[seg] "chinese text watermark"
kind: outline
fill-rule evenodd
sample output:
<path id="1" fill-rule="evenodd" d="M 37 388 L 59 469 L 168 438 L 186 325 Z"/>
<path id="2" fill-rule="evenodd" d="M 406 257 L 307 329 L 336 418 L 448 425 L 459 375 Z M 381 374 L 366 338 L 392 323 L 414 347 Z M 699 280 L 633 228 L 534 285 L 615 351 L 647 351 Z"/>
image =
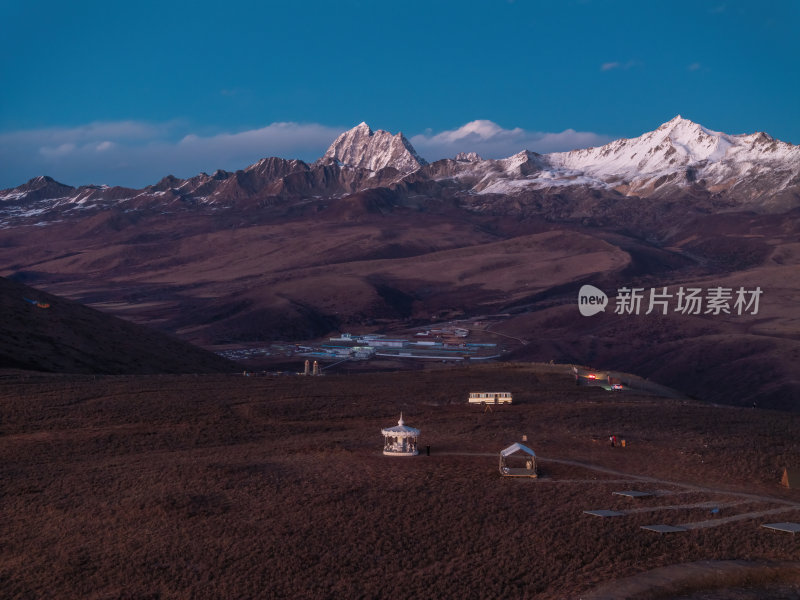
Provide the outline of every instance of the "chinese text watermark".
<path id="1" fill-rule="evenodd" d="M 754 289 L 725 287 L 720 286 L 708 288 L 688 287 L 681 286 L 671 293 L 668 287 L 655 288 L 623 287 L 617 290 L 614 313 L 622 315 L 627 314 L 668 314 L 670 310 L 674 313 L 689 315 L 757 315 L 759 311 L 759 302 L 763 291 L 759 286 Z M 585 285 L 580 289 L 578 301 L 581 315 L 590 316 L 605 310 L 609 300 L 606 294 L 594 286 Z"/>

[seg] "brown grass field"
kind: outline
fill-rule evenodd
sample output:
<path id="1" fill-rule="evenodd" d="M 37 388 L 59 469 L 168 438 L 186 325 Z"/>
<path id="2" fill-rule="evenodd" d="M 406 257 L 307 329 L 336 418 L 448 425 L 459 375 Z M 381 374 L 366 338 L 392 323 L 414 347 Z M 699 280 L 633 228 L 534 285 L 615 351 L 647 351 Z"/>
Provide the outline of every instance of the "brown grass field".
<path id="1" fill-rule="evenodd" d="M 3 374 L 0 384 L 0 598 L 562 598 L 601 597 L 660 598 L 797 597 L 800 549 L 792 535 L 763 529 L 761 523 L 800 520 L 800 492 L 779 486 L 783 466 L 800 466 L 800 414 L 717 406 L 692 401 L 577 386 L 565 372 L 528 364 L 504 364 L 455 369 L 316 377 L 168 376 L 107 376 Z M 541 459 L 542 479 L 501 478 L 497 470 L 497 452 L 524 434 Z M 431 445 L 431 455 L 408 458 L 383 457 L 380 428 L 395 424 L 401 410 L 407 423 L 422 430 L 421 446 Z M 509 390 L 516 402 L 489 412 L 466 404 L 467 391 Z M 680 564 L 708 561 L 743 561 L 714 578 L 680 578 Z M 672 586 L 623 586 L 630 578 L 673 565 Z M 641 524 L 714 521 L 708 526 L 666 536 L 641 530 Z M 611 494 L 628 488 L 656 492 L 654 497 L 633 500 Z M 606 519 L 583 514 L 584 509 L 636 510 Z M 783 512 L 728 521 L 728 517 L 769 510 Z M 610 448 L 611 433 L 626 439 L 627 448 Z"/>

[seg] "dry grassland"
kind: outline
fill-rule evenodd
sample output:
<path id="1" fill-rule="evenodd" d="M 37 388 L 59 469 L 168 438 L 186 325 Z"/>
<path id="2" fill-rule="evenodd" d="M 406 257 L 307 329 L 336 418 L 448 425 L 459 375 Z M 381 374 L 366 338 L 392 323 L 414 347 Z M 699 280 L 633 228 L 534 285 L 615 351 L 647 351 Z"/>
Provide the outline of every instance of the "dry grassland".
<path id="1" fill-rule="evenodd" d="M 9 376 L 0 381 L 0 595 L 4 598 L 579 598 L 601 584 L 664 566 L 701 560 L 800 561 L 800 550 L 792 536 L 760 528 L 761 522 L 800 520 L 800 495 L 778 486 L 782 466 L 800 463 L 800 415 L 708 405 L 579 387 L 567 376 L 543 372 L 527 365 L 497 365 L 455 370 L 319 377 L 163 376 L 117 377 L 55 376 Z M 788 510 L 777 518 L 753 518 L 666 536 L 643 531 L 640 525 L 711 520 L 708 507 L 657 510 L 661 507 L 706 502 L 722 504 L 720 517 L 784 506 Z M 524 434 L 542 459 L 542 480 L 500 478 L 495 453 Z M 431 455 L 407 459 L 382 457 L 380 428 L 393 425 L 402 409 L 406 423 L 422 429 L 421 446 L 431 445 Z M 487 413 L 465 403 L 467 391 L 514 391 L 516 404 Z M 583 514 L 584 509 L 648 509 L 605 520 Z M 657 491 L 658 495 L 638 501 L 611 495 L 624 488 Z M 627 448 L 611 448 L 606 441 L 612 432 L 626 439 Z M 605 471 L 549 458 L 602 467 Z"/>

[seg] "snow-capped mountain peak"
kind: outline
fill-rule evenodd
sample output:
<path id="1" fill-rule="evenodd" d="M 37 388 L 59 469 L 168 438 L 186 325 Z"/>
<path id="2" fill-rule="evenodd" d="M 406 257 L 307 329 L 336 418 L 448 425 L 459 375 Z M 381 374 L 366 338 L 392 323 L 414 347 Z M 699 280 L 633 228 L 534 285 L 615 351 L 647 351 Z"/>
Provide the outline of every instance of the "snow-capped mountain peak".
<path id="1" fill-rule="evenodd" d="M 395 135 L 383 130 L 374 131 L 363 121 L 355 127 L 341 134 L 331 145 L 318 162 L 322 163 L 334 161 L 346 166 L 376 171 L 388 167 L 393 167 L 403 174 L 411 173 L 427 163 L 416 152 L 408 140 L 400 133 Z"/>
<path id="2" fill-rule="evenodd" d="M 652 131 L 631 139 L 621 139 L 600 147 L 548 155 L 549 162 L 556 166 L 579 170 L 605 179 L 616 176 L 628 178 L 688 167 L 703 167 L 743 157 L 741 151 L 753 146 L 758 140 L 766 140 L 757 134 L 745 135 L 732 135 L 710 130 L 679 115 Z M 792 145 L 784 144 L 787 150 Z"/>
<path id="3" fill-rule="evenodd" d="M 723 133 L 709 130 L 689 120 L 677 116 L 660 127 L 659 130 L 666 131 L 670 144 L 678 151 L 686 155 L 690 162 L 695 162 L 703 160 L 719 160 L 723 158 L 728 150 L 734 143 L 729 136 Z"/>
<path id="4" fill-rule="evenodd" d="M 735 142 L 732 136 L 707 129 L 679 115 L 654 130 L 632 139 L 620 139 L 600 147 L 548 155 L 549 162 L 556 166 L 579 170 L 603 178 L 614 176 L 631 177 L 694 165 L 706 161 L 716 162 L 722 160 Z"/>
<path id="5" fill-rule="evenodd" d="M 683 118 L 680 114 L 678 114 L 670 120 L 664 123 L 657 128 L 657 130 L 664 129 L 670 129 L 675 126 L 680 124 L 684 124 L 689 126 L 693 126 L 697 125 L 697 124 L 688 119 Z"/>
<path id="6" fill-rule="evenodd" d="M 678 115 L 654 130 L 635 138 L 617 140 L 599 147 L 550 154 L 542 157 L 547 165 L 541 176 L 530 183 L 534 187 L 549 187 L 563 184 L 565 179 L 577 176 L 582 185 L 615 190 L 626 195 L 649 196 L 669 196 L 681 188 L 698 185 L 712 193 L 736 188 L 740 196 L 753 200 L 765 195 L 773 196 L 782 190 L 796 185 L 800 166 L 800 147 L 775 140 L 763 133 L 733 135 L 711 130 Z"/>

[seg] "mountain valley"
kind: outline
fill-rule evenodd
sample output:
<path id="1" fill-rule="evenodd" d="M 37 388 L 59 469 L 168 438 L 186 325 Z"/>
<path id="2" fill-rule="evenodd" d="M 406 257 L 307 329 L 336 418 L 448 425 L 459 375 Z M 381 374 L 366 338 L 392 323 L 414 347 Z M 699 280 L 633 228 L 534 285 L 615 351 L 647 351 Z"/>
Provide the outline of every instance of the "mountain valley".
<path id="1" fill-rule="evenodd" d="M 587 364 L 635 372 L 709 401 L 798 409 L 800 394 L 796 365 L 800 357 L 800 322 L 796 308 L 800 291 L 800 149 L 760 133 L 739 136 L 713 132 L 678 116 L 650 133 L 597 148 L 545 155 L 524 151 L 505 159 L 482 159 L 473 153 L 427 164 L 402 135 L 372 130 L 363 123 L 339 137 L 316 163 L 268 157 L 236 173 L 220 171 L 184 179 L 169 176 L 141 190 L 99 186 L 68 187 L 43 176 L 0 194 L 0 274 L 166 332 L 207 348 L 272 340 L 309 340 L 344 331 L 387 332 L 491 314 L 506 315 L 495 330 L 526 341 L 510 358 Z M 649 289 L 688 287 L 763 290 L 758 314 L 618 314 L 612 309 L 616 291 L 626 286 Z M 606 291 L 612 302 L 603 314 L 582 318 L 577 309 L 577 291 L 586 282 Z"/>

